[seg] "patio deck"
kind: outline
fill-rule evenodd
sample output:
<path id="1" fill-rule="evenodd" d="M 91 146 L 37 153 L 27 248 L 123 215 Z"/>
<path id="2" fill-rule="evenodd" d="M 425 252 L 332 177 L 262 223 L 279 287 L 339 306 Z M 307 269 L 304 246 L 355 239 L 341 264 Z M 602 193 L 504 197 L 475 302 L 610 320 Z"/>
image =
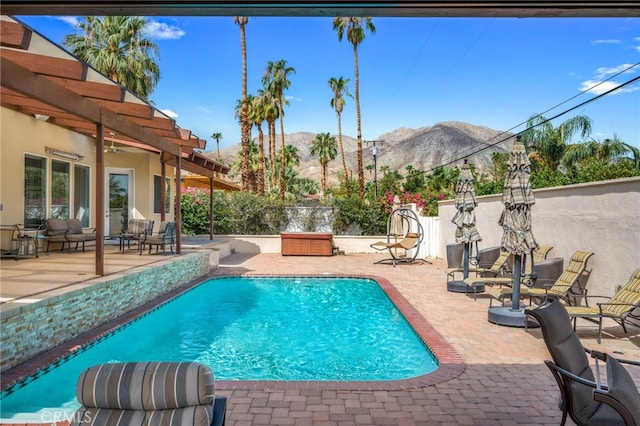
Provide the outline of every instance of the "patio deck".
<path id="1" fill-rule="evenodd" d="M 219 393 L 228 396 L 227 425 L 506 425 L 559 424 L 561 416 L 557 406 L 558 390 L 551 374 L 543 363 L 549 356 L 538 329 L 527 331 L 494 325 L 487 321 L 488 298 L 480 297 L 476 301 L 464 294 L 447 292 L 444 270 L 446 266 L 443 260 L 435 259 L 433 264 L 418 263 L 393 266 L 373 263 L 385 256 L 368 254 L 325 257 L 285 257 L 278 254 L 243 254 L 237 253 L 220 260 L 220 266 L 211 276 L 239 274 L 313 274 L 332 273 L 376 276 L 387 279 L 424 317 L 464 360 L 466 369 L 452 380 L 422 387 L 397 390 L 361 390 L 355 391 L 291 386 L 274 388 L 256 386 L 252 389 L 219 389 Z M 92 273 L 91 253 L 62 254 L 18 261 L 3 260 L 0 296 L 18 298 L 44 294 L 48 285 L 64 292 L 65 285 L 79 279 L 87 279 L 87 275 L 78 275 L 82 257 L 86 259 L 87 274 Z M 597 326 L 580 321 L 578 334 L 585 346 L 615 353 L 622 357 L 640 360 L 640 330 L 632 327 L 626 336 L 615 322 L 606 323 L 602 345 L 596 343 Z M 162 256 L 140 256 L 133 251 L 126 254 L 108 253 L 107 272 L 113 269 L 125 270 L 145 262 L 158 261 Z M 73 261 L 73 274 L 59 260 Z M 640 368 L 631 373 L 640 383 Z"/>

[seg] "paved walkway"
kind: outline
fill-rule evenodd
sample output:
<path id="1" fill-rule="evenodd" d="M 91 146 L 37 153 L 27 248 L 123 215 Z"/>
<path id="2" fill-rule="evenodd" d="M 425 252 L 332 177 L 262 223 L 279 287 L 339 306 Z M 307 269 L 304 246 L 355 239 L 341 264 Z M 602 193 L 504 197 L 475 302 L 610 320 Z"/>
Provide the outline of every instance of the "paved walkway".
<path id="1" fill-rule="evenodd" d="M 229 426 L 254 425 L 558 425 L 561 417 L 557 406 L 558 388 L 543 361 L 549 356 L 538 329 L 526 332 L 522 329 L 497 326 L 487 321 L 488 298 L 480 297 L 475 301 L 466 294 L 447 292 L 444 272 L 445 262 L 437 259 L 431 264 L 419 262 L 395 266 L 373 263 L 384 256 L 365 254 L 326 257 L 284 257 L 279 254 L 234 254 L 221 260 L 219 268 L 211 276 L 243 274 L 350 274 L 380 277 L 392 284 L 454 350 L 456 356 L 464 361 L 464 371 L 454 374 L 454 378 L 432 384 L 385 390 L 384 386 L 355 390 L 343 389 L 339 386 L 278 386 L 258 382 L 251 388 L 220 383 L 218 392 L 229 397 L 227 420 Z M 601 346 L 596 343 L 596 328 L 588 322 L 579 323 L 578 334 L 585 346 L 622 354 L 625 358 L 640 359 L 640 330 L 633 328 L 627 336 L 614 323 L 608 324 Z M 640 383 L 640 369 L 631 373 Z"/>

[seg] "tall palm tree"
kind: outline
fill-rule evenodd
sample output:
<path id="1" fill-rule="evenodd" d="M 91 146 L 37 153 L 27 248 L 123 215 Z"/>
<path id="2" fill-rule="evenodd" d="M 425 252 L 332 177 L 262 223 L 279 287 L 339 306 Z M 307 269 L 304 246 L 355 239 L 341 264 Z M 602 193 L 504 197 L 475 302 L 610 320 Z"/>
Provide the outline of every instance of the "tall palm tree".
<path id="1" fill-rule="evenodd" d="M 240 170 L 242 182 L 242 189 L 253 192 L 251 188 L 256 188 L 256 183 L 251 169 L 252 141 L 252 123 L 250 120 L 250 106 L 253 102 L 253 95 L 248 94 L 244 101 L 241 99 L 237 100 L 235 111 L 235 117 L 241 122 L 243 115 L 243 113 L 249 125 L 248 132 L 248 142 L 246 146 L 241 146 L 240 165 Z M 244 154 L 246 147 L 246 155 Z"/>
<path id="2" fill-rule="evenodd" d="M 278 108 L 280 124 L 281 142 L 281 157 L 280 180 L 280 189 L 279 194 L 281 200 L 284 200 L 285 192 L 285 151 L 284 128 L 283 120 L 284 114 L 284 91 L 289 88 L 290 84 L 288 77 L 290 74 L 295 73 L 295 68 L 286 66 L 286 60 L 282 59 L 275 62 L 269 61 L 264 75 L 262 80 L 265 87 L 272 92 L 278 103 Z"/>
<path id="3" fill-rule="evenodd" d="M 220 132 L 214 132 L 210 137 L 216 141 L 217 147 L 217 159 L 220 160 L 220 153 L 219 144 L 219 140 L 223 138 L 222 133 Z"/>
<path id="4" fill-rule="evenodd" d="M 346 102 L 344 96 L 345 95 L 352 97 L 347 86 L 349 79 L 331 77 L 328 82 L 333 94 L 330 104 L 331 106 L 336 112 L 338 123 L 338 143 L 341 155 L 347 199 L 350 197 L 350 186 L 348 180 L 348 173 L 344 151 L 342 138 L 341 119 L 341 115 Z"/>
<path id="5" fill-rule="evenodd" d="M 75 27 L 83 33 L 66 35 L 63 40 L 63 44 L 75 55 L 146 101 L 160 80 L 160 70 L 156 60 L 160 57 L 158 46 L 150 40 L 144 37 L 143 29 L 147 23 L 146 18 L 129 16 L 84 16 Z"/>
<path id="6" fill-rule="evenodd" d="M 264 133 L 262 129 L 262 124 L 265 120 L 265 98 L 260 95 L 264 92 L 260 90 L 258 95 L 254 96 L 249 104 L 248 119 L 258 130 L 258 140 L 257 145 L 258 149 L 257 170 L 257 188 L 258 194 L 263 195 L 265 194 L 265 167 L 264 144 Z"/>
<path id="7" fill-rule="evenodd" d="M 534 150 L 531 156 L 554 171 L 558 169 L 570 141 L 573 136 L 577 133 L 583 138 L 588 137 L 591 132 L 591 120 L 589 117 L 582 115 L 575 116 L 562 123 L 557 127 L 553 126 L 548 119 L 535 113 L 527 122 L 527 129 L 521 133 L 522 139 L 526 146 Z"/>
<path id="8" fill-rule="evenodd" d="M 364 41 L 365 37 L 365 29 L 369 31 L 371 34 L 375 34 L 375 27 L 372 22 L 372 18 L 352 17 L 336 17 L 333 21 L 333 28 L 337 33 L 340 42 L 346 34 L 346 38 L 353 45 L 354 63 L 355 97 L 357 125 L 357 146 L 359 195 L 362 199 L 364 196 L 364 179 L 363 154 L 361 124 L 361 117 L 359 97 L 359 76 L 358 53 L 358 45 Z"/>
<path id="9" fill-rule="evenodd" d="M 268 168 L 270 172 L 269 181 L 270 186 L 275 186 L 277 181 L 275 162 L 276 155 L 276 127 L 275 123 L 279 116 L 278 100 L 277 100 L 271 91 L 265 88 L 259 90 L 259 95 L 263 98 L 264 116 L 267 123 L 267 130 L 269 146 L 268 153 Z"/>
<path id="10" fill-rule="evenodd" d="M 595 139 L 583 143 L 573 144 L 569 145 L 566 150 L 562 159 L 563 166 L 568 167 L 573 165 L 582 163 L 589 160 L 593 160 L 607 164 L 622 158 L 626 155 L 633 152 L 631 146 L 621 141 L 616 134 L 612 139 L 606 139 L 601 142 Z"/>
<path id="11" fill-rule="evenodd" d="M 321 201 L 325 199 L 327 176 L 327 168 L 330 161 L 335 159 L 337 153 L 336 138 L 330 135 L 330 133 L 317 133 L 312 143 L 310 149 L 310 155 L 318 155 L 321 168 Z"/>
<path id="12" fill-rule="evenodd" d="M 242 162 L 242 189 L 246 190 L 248 188 L 249 170 L 249 145 L 251 137 L 251 125 L 247 117 L 247 56 L 245 27 L 248 23 L 249 18 L 245 16 L 234 16 L 234 22 L 240 27 L 240 39 L 242 62 L 242 91 L 240 116 L 241 136 Z"/>

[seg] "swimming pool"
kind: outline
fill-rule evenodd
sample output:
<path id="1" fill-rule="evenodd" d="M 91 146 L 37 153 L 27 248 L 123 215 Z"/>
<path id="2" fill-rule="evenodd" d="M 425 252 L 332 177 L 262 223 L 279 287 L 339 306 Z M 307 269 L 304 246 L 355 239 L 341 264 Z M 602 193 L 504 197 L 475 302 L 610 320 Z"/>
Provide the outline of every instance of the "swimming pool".
<path id="1" fill-rule="evenodd" d="M 193 360 L 209 365 L 215 373 L 217 380 L 329 380 L 333 381 L 396 380 L 427 374 L 437 368 L 437 361 L 377 283 L 371 279 L 336 277 L 223 277 L 209 280 L 90 345 L 47 371 L 2 395 L 2 419 L 42 421 L 43 416 L 61 412 L 72 414 L 77 407 L 74 393 L 76 380 L 84 368 L 102 362 L 157 360 Z"/>

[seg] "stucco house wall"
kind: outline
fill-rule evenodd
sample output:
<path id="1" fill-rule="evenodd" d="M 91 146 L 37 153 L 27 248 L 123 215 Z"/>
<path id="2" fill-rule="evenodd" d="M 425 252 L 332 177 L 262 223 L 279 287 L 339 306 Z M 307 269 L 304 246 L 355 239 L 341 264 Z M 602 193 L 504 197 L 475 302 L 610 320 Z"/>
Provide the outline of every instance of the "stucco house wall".
<path id="1" fill-rule="evenodd" d="M 95 212 L 95 190 L 96 172 L 95 168 L 96 146 L 94 139 L 39 120 L 34 117 L 5 108 L 0 108 L 0 205 L 0 225 L 22 224 L 24 220 L 24 155 L 27 153 L 48 158 L 48 172 L 51 173 L 51 158 L 90 167 L 91 189 L 90 211 Z M 161 213 L 154 213 L 154 175 L 161 175 L 161 163 L 158 154 L 144 152 L 136 153 L 123 151 L 116 153 L 105 152 L 105 168 L 134 168 L 134 199 L 133 214 L 135 218 L 155 219 L 155 229 L 159 227 Z M 45 147 L 54 148 L 69 152 L 77 153 L 85 158 L 77 161 L 58 158 L 45 151 Z M 172 206 L 175 195 L 175 185 L 172 181 L 170 193 Z M 174 175 L 174 167 L 167 166 L 165 174 L 169 177 Z M 90 225 L 94 226 L 95 214 L 90 212 Z M 173 213 L 173 208 L 167 215 L 167 220 L 171 220 Z"/>

